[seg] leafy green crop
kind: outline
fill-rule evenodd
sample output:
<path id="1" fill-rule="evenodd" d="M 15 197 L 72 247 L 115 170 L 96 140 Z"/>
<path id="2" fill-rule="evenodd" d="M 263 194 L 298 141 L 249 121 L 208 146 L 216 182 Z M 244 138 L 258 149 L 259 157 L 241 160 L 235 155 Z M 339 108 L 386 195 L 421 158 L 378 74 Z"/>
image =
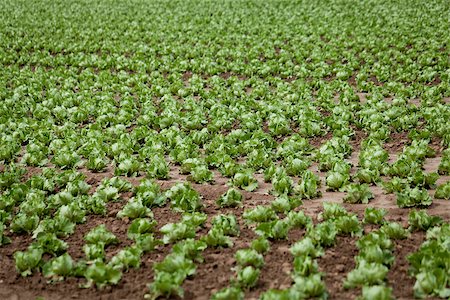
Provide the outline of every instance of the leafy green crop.
<path id="1" fill-rule="evenodd" d="M 417 206 L 421 207 L 428 206 L 432 204 L 432 199 L 426 190 L 416 187 L 412 189 L 408 187 L 404 190 L 400 192 L 397 193 L 397 205 L 402 208 L 409 207 L 413 207 Z"/>
<path id="2" fill-rule="evenodd" d="M 411 210 L 408 216 L 408 220 L 409 228 L 410 231 L 422 230 L 425 231 L 433 227 L 442 223 L 443 221 L 441 217 L 428 215 L 425 210 L 419 211 L 415 210 Z"/>
<path id="3" fill-rule="evenodd" d="M 238 284 L 244 288 L 250 288 L 255 286 L 258 280 L 260 274 L 260 270 L 252 266 L 247 266 L 238 271 L 237 276 L 237 280 Z"/>
<path id="4" fill-rule="evenodd" d="M 233 207 L 241 205 L 242 199 L 243 197 L 241 193 L 237 190 L 233 188 L 229 188 L 226 193 L 221 196 L 216 202 L 220 207 Z"/>
<path id="5" fill-rule="evenodd" d="M 136 238 L 143 234 L 152 233 L 154 232 L 155 227 L 157 224 L 155 220 L 153 220 L 146 218 L 139 218 L 133 220 L 128 229 L 128 236 L 131 240 L 132 239 Z"/>
<path id="6" fill-rule="evenodd" d="M 384 222 L 384 218 L 387 213 L 388 212 L 384 209 L 379 209 L 372 207 L 368 207 L 365 209 L 363 223 L 368 224 L 381 224 Z"/>
<path id="7" fill-rule="evenodd" d="M 52 279 L 53 280 L 61 280 L 65 277 L 71 276 L 73 273 L 75 268 L 75 264 L 72 258 L 68 253 L 64 253 L 64 254 L 49 261 L 43 265 L 42 270 L 43 275 Z"/>
<path id="8" fill-rule="evenodd" d="M 448 248 L 450 228 L 449 223 L 442 224 L 443 225 L 430 228 L 427 232 L 427 236 L 426 240 L 417 251 L 407 256 L 407 258 L 410 264 L 410 273 L 415 276 L 416 280 L 414 287 L 414 295 L 418 298 L 424 298 L 430 295 L 437 296 L 441 298 L 448 298 L 450 294 L 450 290 L 448 287 L 448 282 L 449 276 L 448 271 L 450 266 L 448 260 L 450 252 Z"/>
<path id="9" fill-rule="evenodd" d="M 382 264 L 374 262 L 372 263 L 363 260 L 358 264 L 357 268 L 348 273 L 347 277 L 344 282 L 344 288 L 352 288 L 358 286 L 369 285 L 382 284 L 384 281 L 389 269 Z"/>
<path id="10" fill-rule="evenodd" d="M 450 181 L 446 183 L 438 186 L 434 195 L 435 198 L 438 199 L 443 199 L 450 200 Z"/>
<path id="11" fill-rule="evenodd" d="M 128 218 L 132 219 L 149 217 L 152 218 L 153 214 L 151 210 L 145 206 L 143 204 L 141 200 L 133 199 L 131 199 L 123 208 L 122 210 L 117 213 L 117 217 L 122 218 Z"/>
<path id="12" fill-rule="evenodd" d="M 226 215 L 221 214 L 214 217 L 212 221 L 212 226 L 221 229 L 225 235 L 238 236 L 240 231 L 238 222 L 236 216 L 232 214 Z"/>
<path id="13" fill-rule="evenodd" d="M 118 283 L 122 277 L 122 273 L 118 270 L 108 265 L 107 265 L 100 261 L 96 261 L 85 270 L 84 276 L 87 280 L 86 288 L 90 286 L 95 283 L 97 287 L 101 288 L 105 286 L 110 284 L 114 285 Z"/>
<path id="14" fill-rule="evenodd" d="M 235 258 L 238 265 L 242 267 L 251 266 L 258 268 L 262 267 L 264 264 L 264 260 L 262 255 L 256 251 L 252 249 L 242 249 L 237 251 L 236 250 Z"/>
<path id="15" fill-rule="evenodd" d="M 266 222 L 274 220 L 278 218 L 275 212 L 269 207 L 262 206 L 258 206 L 253 209 L 244 211 L 243 218 L 247 220 L 249 222 Z"/>
<path id="16" fill-rule="evenodd" d="M 14 257 L 17 271 L 23 276 L 31 275 L 34 270 L 38 268 L 41 262 L 43 251 L 38 248 L 28 248 L 25 252 L 19 251 L 14 253 Z"/>
<path id="17" fill-rule="evenodd" d="M 201 198 L 198 192 L 191 187 L 188 183 L 179 183 L 171 188 L 166 193 L 167 198 L 171 200 L 171 204 L 174 210 L 178 211 L 187 212 L 192 212 L 200 210 L 202 207 Z"/>
<path id="18" fill-rule="evenodd" d="M 92 244 L 103 244 L 106 246 L 112 244 L 118 243 L 118 240 L 116 236 L 107 229 L 105 225 L 99 225 L 91 230 L 85 237 L 86 242 Z"/>
<path id="19" fill-rule="evenodd" d="M 351 204 L 360 203 L 366 204 L 369 203 L 369 200 L 374 198 L 373 194 L 370 190 L 367 184 L 350 184 L 345 187 L 346 192 L 347 190 L 347 194 L 344 198 L 343 201 L 347 203 L 353 203 Z"/>
<path id="20" fill-rule="evenodd" d="M 371 286 L 363 286 L 362 291 L 362 296 L 356 299 L 361 300 L 391 300 L 395 299 L 393 295 L 392 294 L 392 288 L 387 287 L 382 285 L 375 285 Z"/>
<path id="21" fill-rule="evenodd" d="M 255 190 L 258 186 L 258 182 L 257 181 L 253 176 L 251 171 L 249 170 L 245 170 L 247 171 L 236 173 L 231 181 L 232 185 L 238 187 L 242 189 L 250 192 Z"/>
<path id="22" fill-rule="evenodd" d="M 0 244 L 6 267 L 14 260 L 18 273 L 26 276 L 39 271 L 49 282 L 83 276 L 90 285 L 104 286 L 119 283 L 121 272 L 144 265 L 155 269 L 153 277 L 137 281 L 150 280 L 148 299 L 182 297 L 184 280 L 193 276 L 198 263 L 209 267 L 211 256 L 239 252 L 235 275 L 226 288 L 218 280 L 194 291 L 196 281 L 187 283 L 186 298 L 204 298 L 203 290 L 218 290 L 213 299 L 241 299 L 260 294 L 262 299 L 326 299 L 330 276 L 318 272 L 319 256 L 327 248 L 357 238 L 356 269 L 347 277 L 348 286 L 362 288 L 362 299 L 404 298 L 403 291 L 387 286 L 385 268 L 396 267 L 393 244 L 412 236 L 415 244 L 418 230 L 427 232 L 428 240 L 410 259 L 411 273 L 416 279 L 415 296 L 448 297 L 448 229 L 444 202 L 432 199 L 450 199 L 450 187 L 445 176 L 450 174 L 450 109 L 450 62 L 448 58 L 448 1 L 273 1 L 81 1 L 28 0 L 24 1 L 0 1 L 0 166 Z M 274 261 L 269 249 L 285 251 L 283 239 L 292 238 L 292 285 L 279 290 L 258 282 L 266 253 L 270 271 Z M 407 230 L 402 222 L 388 222 L 379 187 L 395 195 L 398 207 L 443 209 L 439 218 L 424 211 L 409 210 Z M 80 233 L 85 236 L 84 257 L 75 260 L 73 245 Z M 371 201 L 362 221 L 353 213 Z M 336 192 L 345 192 L 342 204 L 322 204 L 340 199 Z M 97 295 L 114 294 L 120 285 Z M 326 187 L 332 197 L 320 199 Z M 104 218 L 117 217 L 111 226 Z M 412 20 L 420 20 L 420 26 L 412 26 Z M 242 240 L 249 242 L 242 250 Z"/>
<path id="23" fill-rule="evenodd" d="M 319 190 L 321 183 L 319 177 L 313 173 L 309 170 L 306 170 L 303 174 L 299 183 L 294 189 L 299 194 L 301 198 L 311 199 L 314 198 L 319 197 L 321 196 L 321 192 Z"/>
<path id="24" fill-rule="evenodd" d="M 211 298 L 213 300 L 243 300 L 244 298 L 244 294 L 242 290 L 238 287 L 226 287 L 213 294 Z"/>

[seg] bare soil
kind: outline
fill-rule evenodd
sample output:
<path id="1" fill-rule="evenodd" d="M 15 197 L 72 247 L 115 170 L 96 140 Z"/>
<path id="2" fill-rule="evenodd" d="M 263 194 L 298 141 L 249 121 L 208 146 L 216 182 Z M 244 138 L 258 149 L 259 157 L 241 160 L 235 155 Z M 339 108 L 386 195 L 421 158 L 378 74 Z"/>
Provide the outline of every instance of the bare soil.
<path id="1" fill-rule="evenodd" d="M 170 245 L 161 247 L 143 256 L 140 268 L 124 272 L 121 280 L 118 285 L 98 289 L 94 287 L 86 289 L 79 287 L 86 281 L 82 278 L 69 278 L 62 282 L 50 283 L 38 272 L 28 277 L 22 277 L 15 270 L 13 255 L 15 251 L 25 250 L 32 241 L 30 236 L 9 233 L 12 243 L 0 248 L 0 299 L 34 299 L 39 296 L 48 299 L 142 299 L 147 290 L 147 285 L 153 281 L 153 264 L 162 260 L 170 251 Z M 275 198 L 269 194 L 271 183 L 264 183 L 261 173 L 255 175 L 259 183 L 259 188 L 253 192 L 242 192 L 245 198 L 242 207 L 221 209 L 214 203 L 228 188 L 228 180 L 215 171 L 215 182 L 210 185 L 191 184 L 203 196 L 204 212 L 208 214 L 208 221 L 205 227 L 198 232 L 199 236 L 205 234 L 210 227 L 211 218 L 220 213 L 233 213 L 238 217 L 241 230 L 240 236 L 233 238 L 234 246 L 227 249 L 208 248 L 203 252 L 204 262 L 198 263 L 196 275 L 187 279 L 182 286 L 186 299 L 209 299 L 212 294 L 220 289 L 229 285 L 230 281 L 235 275 L 235 264 L 234 255 L 236 250 L 247 247 L 256 236 L 252 229 L 248 228 L 241 217 L 244 210 L 260 205 L 268 205 Z M 357 238 L 341 236 L 334 247 L 327 249 L 325 254 L 318 262 L 331 299 L 354 299 L 361 294 L 359 289 L 344 290 L 342 283 L 347 273 L 355 267 L 354 256 L 358 253 L 355 244 Z M 265 262 L 257 286 L 246 292 L 246 299 L 257 299 L 262 292 L 272 288 L 286 288 L 291 285 L 292 257 L 288 248 L 303 236 L 304 230 L 291 230 L 288 240 L 272 241 L 270 251 L 265 256 Z M 120 244 L 107 247 L 107 258 L 111 257 L 124 247 L 129 246 L 132 242 L 126 237 L 129 221 L 116 218 L 117 213 L 133 194 L 124 192 L 120 201 L 108 203 L 108 211 L 106 216 L 87 216 L 87 221 L 77 226 L 74 234 L 65 239 L 69 246 L 69 254 L 76 260 L 84 257 L 83 248 L 85 234 L 94 227 L 103 224 L 119 238 Z M 392 287 L 396 298 L 401 299 L 413 299 L 414 278 L 408 275 L 407 254 L 416 251 L 424 239 L 424 233 L 414 233 L 406 240 L 396 241 L 395 253 L 396 259 L 388 275 L 388 285 Z M 349 211 L 357 214 L 361 220 L 367 205 L 342 203 L 344 192 L 329 192 L 322 187 L 323 196 L 318 199 L 304 201 L 300 209 L 317 220 L 317 214 L 322 212 L 322 202 L 333 202 L 340 203 Z M 409 209 L 401 209 L 397 207 L 394 194 L 386 195 L 379 186 L 370 186 L 375 198 L 370 202 L 370 206 L 388 209 L 387 220 L 401 222 L 406 227 Z M 394 133 L 385 146 L 393 160 L 409 142 L 406 133 Z M 158 229 L 165 224 L 179 221 L 180 214 L 173 212 L 168 206 L 153 209 L 154 216 L 158 223 Z M 443 217 L 446 221 L 450 221 L 450 201 L 434 200 L 427 213 Z M 91 194 L 103 179 L 114 175 L 110 166 L 102 173 L 93 173 L 85 169 L 79 170 L 87 175 L 87 182 L 92 185 Z M 187 180 L 185 175 L 179 175 L 178 167 L 172 166 L 171 179 L 158 181 L 164 191 L 176 183 Z M 365 136 L 364 132 L 356 131 L 355 139 L 350 142 L 354 151 L 349 159 L 356 167 L 360 142 Z M 436 171 L 441 157 L 426 159 L 424 169 L 428 172 Z M 24 177 L 25 181 L 31 176 L 40 173 L 40 168 L 29 167 Z M 331 136 L 328 135 L 311 140 L 312 144 L 317 148 Z M 324 184 L 325 173 L 319 172 L 315 164 L 310 168 L 319 175 Z M 127 179 L 134 185 L 138 185 L 143 176 Z M 441 176 L 437 184 L 448 181 L 450 176 Z M 440 145 L 438 141 L 433 141 L 433 146 L 440 154 Z M 374 229 L 366 226 L 365 231 Z"/>

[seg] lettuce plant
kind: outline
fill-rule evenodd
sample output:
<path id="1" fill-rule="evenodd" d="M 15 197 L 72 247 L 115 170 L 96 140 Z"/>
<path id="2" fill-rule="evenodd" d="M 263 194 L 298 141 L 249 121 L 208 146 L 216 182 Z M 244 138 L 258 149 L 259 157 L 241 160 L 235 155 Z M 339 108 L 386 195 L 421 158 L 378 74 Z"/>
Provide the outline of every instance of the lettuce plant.
<path id="1" fill-rule="evenodd" d="M 212 227 L 209 231 L 202 239 L 208 246 L 215 247 L 223 247 L 228 248 L 233 246 L 234 244 L 229 236 L 227 236 L 224 232 L 224 230 L 218 227 Z"/>
<path id="2" fill-rule="evenodd" d="M 396 222 L 388 222 L 381 226 L 380 231 L 386 234 L 389 238 L 394 239 L 405 239 L 409 237 L 409 232 L 404 228 L 403 228 L 401 224 Z"/>
<path id="3" fill-rule="evenodd" d="M 231 181 L 232 185 L 234 186 L 250 192 L 255 190 L 258 186 L 258 182 L 257 181 L 253 176 L 251 171 L 250 170 L 246 170 L 246 171 L 236 173 Z"/>
<path id="4" fill-rule="evenodd" d="M 107 285 L 116 285 L 121 279 L 122 275 L 121 271 L 118 270 L 100 261 L 96 261 L 86 269 L 84 275 L 87 281 L 85 287 L 89 287 L 95 284 L 99 289 Z"/>
<path id="5" fill-rule="evenodd" d="M 233 286 L 231 287 L 226 287 L 213 294 L 211 298 L 213 300 L 243 300 L 244 298 L 244 292 L 238 287 Z"/>
<path id="6" fill-rule="evenodd" d="M 33 247 L 29 247 L 26 251 L 18 251 L 14 253 L 15 264 L 18 272 L 23 276 L 27 276 L 32 274 L 40 266 L 43 253 L 43 249 Z"/>
<path id="7" fill-rule="evenodd" d="M 376 225 L 381 224 L 384 222 L 384 218 L 387 213 L 388 212 L 384 209 L 380 208 L 380 209 L 373 207 L 367 207 L 364 212 L 364 216 L 363 223 L 366 224 L 372 224 Z"/>
<path id="8" fill-rule="evenodd" d="M 140 267 L 142 251 L 139 247 L 134 246 L 132 247 L 127 247 L 119 251 L 116 255 L 112 257 L 108 265 L 111 266 L 116 269 L 121 270 L 127 270 L 132 267 L 133 268 L 138 268 Z"/>
<path id="9" fill-rule="evenodd" d="M 434 198 L 439 199 L 443 199 L 450 200 L 450 181 L 447 182 L 438 186 L 436 189 L 434 196 Z"/>
<path id="10" fill-rule="evenodd" d="M 414 209 L 409 212 L 408 217 L 409 231 L 416 231 L 421 230 L 425 231 L 437 225 L 440 225 L 443 221 L 441 217 L 435 216 L 431 216 L 424 210 L 419 211 Z"/>
<path id="11" fill-rule="evenodd" d="M 297 186 L 294 187 L 294 191 L 299 194 L 299 196 L 303 199 L 310 199 L 314 198 L 321 197 L 321 191 L 319 190 L 321 183 L 319 177 L 309 170 L 306 170 L 303 174 Z"/>
<path id="12" fill-rule="evenodd" d="M 144 206 L 141 200 L 132 198 L 128 202 L 122 209 L 122 210 L 117 213 L 117 217 L 120 218 L 128 218 L 132 219 L 150 217 L 150 218 L 154 217 L 152 212 L 148 207 Z"/>
<path id="13" fill-rule="evenodd" d="M 363 286 L 362 289 L 362 295 L 356 299 L 360 300 L 393 300 L 395 299 L 393 295 L 392 294 L 392 288 L 384 286 L 385 285 L 375 285 L 371 286 Z"/>
<path id="14" fill-rule="evenodd" d="M 258 206 L 250 210 L 245 210 L 243 214 L 243 218 L 247 220 L 249 222 L 257 222 L 257 223 L 270 221 L 274 220 L 278 218 L 275 212 L 269 207 L 262 206 Z"/>
<path id="15" fill-rule="evenodd" d="M 231 188 L 227 190 L 227 192 L 220 196 L 220 198 L 215 202 L 221 207 L 233 207 L 240 206 L 242 202 L 243 197 L 239 190 L 232 188 Z"/>
<path id="16" fill-rule="evenodd" d="M 373 194 L 370 190 L 368 185 L 366 184 L 349 184 L 344 188 L 347 192 L 347 194 L 343 199 L 344 202 L 353 204 L 358 203 L 368 204 L 370 199 L 374 198 Z"/>
<path id="17" fill-rule="evenodd" d="M 195 190 L 187 183 L 179 183 L 170 188 L 166 193 L 167 198 L 171 200 L 171 204 L 172 208 L 176 211 L 187 212 L 192 212 L 200 210 L 202 207 L 201 199 L 199 193 Z"/>
<path id="18" fill-rule="evenodd" d="M 246 288 L 250 288 L 254 287 L 257 283 L 260 274 L 260 270 L 252 266 L 246 266 L 238 271 L 237 274 L 237 282 L 241 287 Z"/>
<path id="19" fill-rule="evenodd" d="M 261 254 L 264 254 L 269 251 L 270 247 L 270 243 L 269 242 L 266 238 L 262 237 L 260 237 L 258 238 L 253 240 L 251 244 L 251 248 Z"/>
<path id="20" fill-rule="evenodd" d="M 450 147 L 442 152 L 442 157 L 440 163 L 438 167 L 438 173 L 441 175 L 449 175 L 450 173 Z"/>
<path id="21" fill-rule="evenodd" d="M 237 264 L 241 267 L 252 266 L 256 268 L 261 268 L 264 264 L 264 259 L 262 255 L 255 250 L 251 249 L 241 249 L 236 252 L 235 257 Z"/>
<path id="22" fill-rule="evenodd" d="M 132 221 L 128 229 L 128 231 L 127 235 L 130 239 L 134 239 L 138 237 L 143 234 L 152 233 L 153 233 L 155 228 L 157 224 L 157 222 L 148 218 L 137 218 Z"/>
<path id="23" fill-rule="evenodd" d="M 215 227 L 221 229 L 225 235 L 238 236 L 240 231 L 238 222 L 236 216 L 232 214 L 226 215 L 221 214 L 216 216 L 215 216 L 212 221 L 212 227 Z"/>
<path id="24" fill-rule="evenodd" d="M 42 272 L 45 277 L 49 278 L 53 281 L 58 280 L 62 280 L 66 277 L 72 276 L 75 268 L 75 263 L 72 258 L 68 253 L 65 253 L 60 256 L 54 258 L 45 263 L 42 267 Z"/>
<path id="25" fill-rule="evenodd" d="M 344 289 L 353 288 L 358 286 L 383 284 L 385 280 L 387 274 L 389 270 L 387 267 L 382 264 L 378 263 L 369 263 L 364 260 L 362 260 L 355 269 L 349 272 L 344 282 Z"/>
<path id="26" fill-rule="evenodd" d="M 430 206 L 432 203 L 432 199 L 428 193 L 428 191 L 420 188 L 416 187 L 412 189 L 408 187 L 404 190 L 400 192 L 397 193 L 397 205 L 402 208 L 409 207 L 417 207 L 415 206 L 421 207 Z"/>
<path id="27" fill-rule="evenodd" d="M 256 228 L 255 231 L 257 234 L 266 238 L 277 239 L 287 239 L 287 236 L 289 231 L 292 227 L 291 223 L 289 219 L 284 219 L 282 220 L 275 220 L 273 221 L 260 223 Z"/>

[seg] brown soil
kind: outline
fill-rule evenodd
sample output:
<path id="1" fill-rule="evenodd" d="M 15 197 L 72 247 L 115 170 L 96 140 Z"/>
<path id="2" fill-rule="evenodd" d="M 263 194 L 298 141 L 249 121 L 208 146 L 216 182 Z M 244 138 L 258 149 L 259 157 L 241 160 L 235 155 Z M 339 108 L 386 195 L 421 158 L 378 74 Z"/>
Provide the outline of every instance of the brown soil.
<path id="1" fill-rule="evenodd" d="M 0 248 L 0 299 L 33 299 L 39 296 L 50 299 L 142 299 L 147 290 L 147 285 L 153 281 L 153 264 L 160 261 L 170 252 L 171 246 L 163 246 L 143 256 L 140 268 L 124 272 L 121 280 L 118 285 L 98 289 L 94 287 L 87 289 L 79 288 L 86 281 L 82 278 L 69 278 L 62 282 L 50 283 L 38 272 L 29 277 L 21 277 L 15 270 L 13 255 L 16 250 L 25 250 L 32 241 L 30 236 L 7 233 L 13 243 Z M 186 299 L 209 299 L 213 293 L 229 285 L 235 274 L 235 265 L 234 254 L 239 249 L 247 247 L 256 236 L 252 228 L 247 227 L 242 217 L 243 212 L 258 205 L 269 205 L 274 198 L 270 193 L 271 183 L 264 183 L 262 174 L 254 174 L 259 183 L 258 189 L 252 192 L 242 191 L 244 198 L 242 207 L 221 209 L 214 202 L 229 188 L 227 179 L 214 170 L 215 183 L 211 184 L 191 184 L 203 196 L 204 212 L 209 216 L 206 225 L 198 233 L 198 237 L 207 233 L 211 225 L 211 219 L 218 214 L 234 213 L 239 221 L 241 232 L 240 237 L 233 237 L 234 247 L 224 249 L 208 248 L 203 252 L 204 262 L 197 264 L 196 276 L 186 279 L 182 286 Z M 356 237 L 338 237 L 335 246 L 325 250 L 325 254 L 318 262 L 331 299 L 354 299 L 361 294 L 359 289 L 344 290 L 342 284 L 347 273 L 355 267 L 354 257 L 357 253 Z M 246 291 L 246 299 L 257 299 L 262 292 L 272 288 L 286 288 L 291 285 L 292 257 L 288 248 L 303 236 L 305 230 L 292 230 L 287 240 L 271 242 L 271 250 L 264 256 L 265 262 L 258 283 L 253 289 Z M 64 239 L 69 245 L 69 254 L 75 259 L 83 258 L 84 237 L 93 227 L 103 224 L 118 237 L 121 243 L 107 247 L 106 251 L 108 259 L 132 242 L 126 237 L 130 221 L 116 218 L 117 213 L 133 194 L 129 192 L 122 193 L 120 201 L 108 203 L 108 211 L 106 216 L 87 216 L 86 222 L 77 226 L 74 234 Z M 413 233 L 410 238 L 395 242 L 395 262 L 391 268 L 387 279 L 388 285 L 393 288 L 395 297 L 399 299 L 413 299 L 412 288 L 415 280 L 408 275 L 407 254 L 416 251 L 424 239 L 424 233 Z M 306 200 L 300 209 L 317 221 L 317 216 L 322 210 L 322 202 L 333 202 L 342 204 L 348 211 L 356 213 L 361 220 L 367 205 L 342 203 L 345 192 L 329 192 L 322 186 L 323 195 L 320 199 Z M 409 209 L 401 209 L 397 207 L 394 194 L 386 195 L 379 186 L 370 186 L 375 198 L 370 202 L 370 206 L 388 209 L 387 220 L 399 222 L 406 227 Z M 152 209 L 158 224 L 157 230 L 166 223 L 179 221 L 180 215 L 167 206 Z M 406 133 L 392 133 L 390 140 L 386 142 L 385 147 L 393 158 L 409 141 Z M 86 169 L 80 169 L 87 177 L 86 181 L 92 186 L 89 193 L 93 193 L 104 178 L 113 177 L 113 169 L 110 165 L 103 173 L 93 173 Z M 436 200 L 428 209 L 428 213 L 450 220 L 450 201 Z M 170 179 L 157 181 L 163 190 L 188 179 L 186 175 L 179 175 L 179 167 L 171 166 Z M 361 141 L 365 137 L 365 133 L 355 128 L 355 136 L 351 143 L 354 153 L 347 159 L 357 167 L 357 159 Z M 424 169 L 429 172 L 435 171 L 441 159 L 437 157 L 425 160 Z M 318 147 L 332 136 L 327 135 L 309 140 L 313 146 Z M 40 173 L 41 169 L 28 167 L 24 179 Z M 319 175 L 324 184 L 326 174 L 317 170 L 317 164 L 310 168 Z M 125 179 L 137 186 L 144 176 Z M 442 183 L 449 180 L 450 176 L 442 176 L 437 183 Z M 431 147 L 440 147 L 440 141 L 432 140 Z M 371 231 L 373 227 L 365 226 L 365 232 Z M 294 182 L 298 182 L 299 178 L 294 178 Z"/>
<path id="2" fill-rule="evenodd" d="M 315 136 L 312 138 L 310 138 L 309 143 L 316 148 L 318 148 L 327 141 L 331 139 L 333 135 L 332 132 L 327 132 L 325 135 L 321 136 Z"/>
<path id="3" fill-rule="evenodd" d="M 384 149 L 390 152 L 391 153 L 397 153 L 402 151 L 404 146 L 409 145 L 410 141 L 408 137 L 408 132 L 398 132 L 392 131 L 389 139 L 384 145 Z"/>

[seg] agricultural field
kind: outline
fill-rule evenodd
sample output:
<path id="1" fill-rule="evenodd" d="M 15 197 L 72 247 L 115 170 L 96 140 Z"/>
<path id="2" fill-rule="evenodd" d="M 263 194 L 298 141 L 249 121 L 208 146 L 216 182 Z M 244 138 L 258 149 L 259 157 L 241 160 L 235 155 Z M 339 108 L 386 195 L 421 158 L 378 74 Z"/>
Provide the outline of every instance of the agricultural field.
<path id="1" fill-rule="evenodd" d="M 0 0 L 0 209 L 0 299 L 258 299 L 265 300 L 310 299 L 450 299 L 450 1 L 411 0 L 243 1 L 58 0 Z"/>

